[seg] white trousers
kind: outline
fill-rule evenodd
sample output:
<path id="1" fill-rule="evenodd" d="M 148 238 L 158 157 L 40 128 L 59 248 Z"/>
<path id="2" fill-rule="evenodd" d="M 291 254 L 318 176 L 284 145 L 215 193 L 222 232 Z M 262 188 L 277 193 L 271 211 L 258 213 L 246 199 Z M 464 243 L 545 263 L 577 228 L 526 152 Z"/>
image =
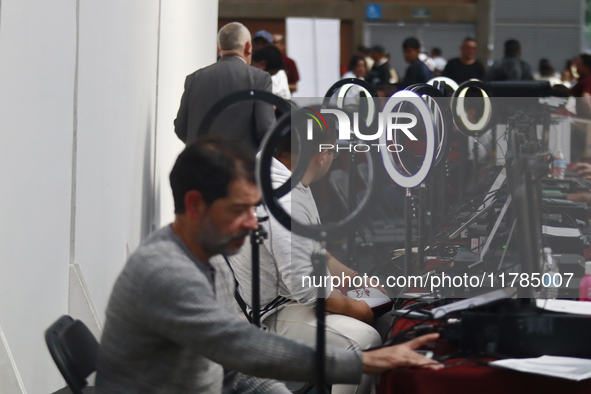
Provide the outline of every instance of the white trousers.
<path id="1" fill-rule="evenodd" d="M 330 313 L 326 313 L 326 345 L 339 348 L 361 350 L 381 345 L 382 341 L 377 331 L 369 325 L 356 319 L 343 315 Z M 316 344 L 316 321 L 315 308 L 296 304 L 291 304 L 266 318 L 263 323 L 271 331 L 280 335 L 312 344 Z M 332 386 L 332 394 L 365 394 L 373 391 L 373 380 L 369 375 L 364 375 L 359 386 L 338 384 Z"/>

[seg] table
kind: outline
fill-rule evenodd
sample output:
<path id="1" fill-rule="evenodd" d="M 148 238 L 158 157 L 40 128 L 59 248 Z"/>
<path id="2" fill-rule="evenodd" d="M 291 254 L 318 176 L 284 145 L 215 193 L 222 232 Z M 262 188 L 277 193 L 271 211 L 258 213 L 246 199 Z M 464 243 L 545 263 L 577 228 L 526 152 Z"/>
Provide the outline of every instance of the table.
<path id="1" fill-rule="evenodd" d="M 557 378 L 519 372 L 487 366 L 483 360 L 452 359 L 446 363 L 447 367 L 442 370 L 436 371 L 424 369 L 404 369 L 390 371 L 382 375 L 378 387 L 377 394 L 437 394 L 446 393 L 461 394 L 466 393 L 489 394 L 523 394 L 527 393 L 538 394 L 567 394 L 591 393 L 591 379 L 578 382 Z"/>

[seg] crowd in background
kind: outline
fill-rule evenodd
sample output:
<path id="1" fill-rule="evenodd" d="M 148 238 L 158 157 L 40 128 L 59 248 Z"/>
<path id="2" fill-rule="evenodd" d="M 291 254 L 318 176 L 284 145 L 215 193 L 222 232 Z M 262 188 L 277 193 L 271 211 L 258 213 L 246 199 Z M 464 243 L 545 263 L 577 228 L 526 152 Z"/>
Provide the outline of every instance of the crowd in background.
<path id="1" fill-rule="evenodd" d="M 411 37 L 404 40 L 401 53 L 408 65 L 404 73 L 398 73 L 389 62 L 391 55 L 380 44 L 370 48 L 361 46 L 351 60 L 348 71 L 341 77 L 346 78 L 353 77 L 366 80 L 375 87 L 380 95 L 389 96 L 395 91 L 416 83 L 424 83 L 433 77 L 442 76 L 447 77 L 460 84 L 471 79 L 477 79 L 487 82 L 494 81 L 545 80 L 557 87 L 556 91 L 576 97 L 581 97 L 585 94 L 591 94 L 591 82 L 587 77 L 591 69 L 591 56 L 584 53 L 566 61 L 562 70 L 556 70 L 547 58 L 540 59 L 537 71 L 533 71 L 532 67 L 521 58 L 521 46 L 518 40 L 510 39 L 504 43 L 504 57 L 497 60 L 487 69 L 483 63 L 476 58 L 477 46 L 476 39 L 469 37 L 465 38 L 460 46 L 459 56 L 446 60 L 440 48 L 435 47 L 427 54 L 417 38 Z"/>
<path id="2" fill-rule="evenodd" d="M 380 96 L 387 97 L 397 91 L 413 84 L 426 82 L 434 77 L 445 76 L 460 84 L 471 79 L 478 79 L 486 82 L 495 81 L 526 80 L 548 80 L 559 95 L 565 96 L 584 97 L 591 96 L 591 55 L 582 54 L 566 60 L 562 69 L 556 69 L 547 58 L 540 59 L 536 72 L 521 56 L 521 46 L 518 40 L 510 39 L 504 43 L 504 58 L 496 60 L 489 68 L 476 57 L 477 43 L 473 37 L 466 37 L 460 45 L 459 56 L 446 59 L 440 48 L 434 47 L 428 54 L 418 38 L 410 37 L 403 41 L 400 54 L 408 65 L 405 70 L 396 70 L 391 64 L 391 56 L 400 56 L 388 53 L 382 45 L 376 45 L 371 48 L 360 46 L 351 58 L 342 78 L 356 78 L 364 80 L 373 85 Z M 272 34 L 264 29 L 253 34 L 252 42 L 253 46 L 252 65 L 271 74 L 273 93 L 285 99 L 291 99 L 291 94 L 297 90 L 297 84 L 300 79 L 296 63 L 286 55 L 285 37 L 280 34 Z M 348 95 L 355 95 L 359 91 L 351 91 Z"/>

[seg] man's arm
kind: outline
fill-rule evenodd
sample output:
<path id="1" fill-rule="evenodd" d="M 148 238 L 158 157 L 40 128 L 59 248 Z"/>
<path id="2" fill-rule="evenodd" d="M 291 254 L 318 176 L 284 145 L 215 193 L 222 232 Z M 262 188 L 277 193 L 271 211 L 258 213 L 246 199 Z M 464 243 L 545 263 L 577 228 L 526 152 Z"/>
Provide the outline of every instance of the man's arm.
<path id="1" fill-rule="evenodd" d="M 360 301 L 354 300 L 344 295 L 337 290 L 333 290 L 326 300 L 325 308 L 327 312 L 348 316 L 369 324 L 373 323 L 374 316 L 373 311 L 365 301 Z"/>
<path id="2" fill-rule="evenodd" d="M 357 272 L 346 266 L 339 261 L 327 251 L 326 253 L 327 259 L 327 263 L 330 274 L 334 276 L 342 277 L 342 275 L 347 276 L 351 276 Z"/>
<path id="3" fill-rule="evenodd" d="M 189 100 L 189 92 L 191 85 L 192 78 L 189 77 L 192 75 L 186 76 L 185 85 L 185 89 L 182 96 L 180 106 L 177 115 L 176 119 L 174 120 L 175 130 L 176 134 L 180 140 L 186 143 L 187 135 L 188 114 Z"/>
<path id="4" fill-rule="evenodd" d="M 282 382 L 250 376 L 234 371 L 224 370 L 223 394 L 230 394 L 234 393 L 247 394 L 256 394 L 260 393 L 271 394 L 290 394 L 291 392 Z"/>
<path id="5" fill-rule="evenodd" d="M 138 309 L 137 313 L 146 329 L 159 334 L 177 344 L 194 350 L 204 357 L 222 365 L 226 369 L 264 378 L 271 378 L 283 380 L 310 381 L 316 369 L 314 360 L 315 350 L 312 346 L 261 330 L 243 321 L 235 314 L 226 309 L 218 302 L 208 281 L 196 268 L 187 263 L 186 267 L 163 267 L 154 271 L 143 283 L 143 292 L 137 301 Z M 414 349 L 438 338 L 437 333 L 412 340 L 406 344 L 383 348 L 363 353 L 356 351 L 328 347 L 326 353 L 326 363 L 327 383 L 358 383 L 363 369 L 367 373 L 378 373 L 388 368 L 407 366 L 422 366 L 433 365 L 432 368 L 439 368 L 433 361 L 415 353 Z"/>
<path id="6" fill-rule="evenodd" d="M 314 374 L 314 347 L 271 333 L 265 332 L 243 321 L 234 313 L 226 309 L 217 300 L 206 277 L 188 264 L 187 267 L 163 267 L 154 272 L 147 278 L 142 287 L 144 291 L 138 302 L 143 326 L 181 346 L 192 349 L 201 355 L 221 365 L 226 369 L 264 378 L 298 381 L 309 381 Z M 357 383 L 361 377 L 362 361 L 360 352 L 331 348 L 327 348 L 327 378 L 328 382 Z"/>

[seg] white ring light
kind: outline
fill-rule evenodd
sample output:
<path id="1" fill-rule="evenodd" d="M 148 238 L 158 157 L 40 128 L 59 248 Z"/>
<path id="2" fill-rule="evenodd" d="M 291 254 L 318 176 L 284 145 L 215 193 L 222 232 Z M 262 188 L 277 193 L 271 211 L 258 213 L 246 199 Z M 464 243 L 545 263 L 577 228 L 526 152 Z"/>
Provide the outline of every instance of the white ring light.
<path id="1" fill-rule="evenodd" d="M 419 110 L 425 126 L 426 138 L 426 151 L 422 165 L 418 172 L 411 176 L 406 176 L 398 171 L 388 150 L 386 149 L 381 150 L 382 161 L 387 172 L 394 182 L 404 188 L 412 188 L 420 184 L 427 176 L 433 162 L 435 147 L 435 134 L 431 110 L 421 96 L 411 91 L 402 90 L 397 92 L 389 98 L 382 112 L 382 115 L 391 113 L 395 106 L 403 102 L 410 102 Z M 380 143 L 388 147 L 387 134 L 387 126 L 384 118 L 384 129 L 379 139 Z"/>
<path id="2" fill-rule="evenodd" d="M 473 86 L 480 90 L 483 96 L 484 103 L 484 107 L 483 114 L 480 120 L 475 124 L 470 121 L 465 110 L 464 102 L 466 93 L 470 87 L 465 88 L 459 92 L 456 106 L 455 111 L 460 118 L 465 127 L 470 131 L 474 132 L 478 132 L 482 130 L 488 123 L 492 115 L 491 105 L 491 101 L 488 95 L 482 88 Z M 481 81 L 475 80 L 479 82 Z"/>
<path id="3" fill-rule="evenodd" d="M 368 110 L 366 122 L 366 126 L 370 125 L 375 113 L 375 106 L 374 101 L 370 92 L 362 86 L 355 84 L 346 84 L 341 87 L 338 92 L 337 97 L 337 107 L 343 109 L 343 102 L 346 95 L 351 88 L 355 86 L 362 90 L 366 93 L 366 97 L 368 100 Z"/>
<path id="4" fill-rule="evenodd" d="M 447 86 L 449 86 L 454 92 L 458 89 L 459 85 L 453 80 L 450 78 L 442 76 L 437 77 L 433 78 L 426 83 L 434 87 L 435 82 L 445 82 Z"/>

